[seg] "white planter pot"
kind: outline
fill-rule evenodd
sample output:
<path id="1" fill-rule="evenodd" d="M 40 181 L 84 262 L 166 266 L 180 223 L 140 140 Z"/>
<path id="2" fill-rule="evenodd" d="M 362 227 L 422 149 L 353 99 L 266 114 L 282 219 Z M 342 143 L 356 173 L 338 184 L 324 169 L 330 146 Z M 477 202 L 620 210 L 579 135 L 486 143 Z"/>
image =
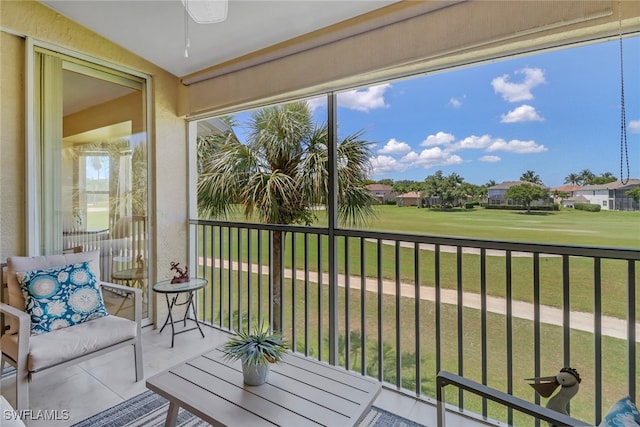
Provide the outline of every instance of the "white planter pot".
<path id="1" fill-rule="evenodd" d="M 260 364 L 250 366 L 243 363 L 242 365 L 244 382 L 245 384 L 254 386 L 263 384 L 267 381 L 269 372 L 269 364 L 264 365 Z"/>

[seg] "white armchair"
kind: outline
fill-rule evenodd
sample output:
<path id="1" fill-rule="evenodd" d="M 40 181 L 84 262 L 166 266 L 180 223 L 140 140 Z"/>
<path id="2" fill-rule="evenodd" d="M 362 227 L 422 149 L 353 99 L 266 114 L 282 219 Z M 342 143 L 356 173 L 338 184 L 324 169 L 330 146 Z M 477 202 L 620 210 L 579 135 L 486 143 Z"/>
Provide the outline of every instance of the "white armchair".
<path id="1" fill-rule="evenodd" d="M 100 261 L 99 251 L 36 257 L 8 257 L 7 262 L 7 280 L 9 303 L 0 302 L 0 313 L 10 326 L 0 325 L 4 333 L 0 339 L 2 358 L 2 367 L 6 361 L 16 368 L 16 411 L 29 409 L 29 382 L 35 376 L 71 365 L 129 345 L 133 346 L 136 381 L 143 380 L 141 336 L 142 296 L 140 289 L 103 282 L 99 282 L 100 290 L 109 289 L 122 295 L 133 296 L 134 306 L 134 321 L 113 315 L 108 315 L 63 328 L 40 334 L 31 334 L 31 316 L 25 310 L 25 301 L 18 282 L 17 273 L 89 261 L 90 268 L 96 277 L 100 277 L 99 269 Z"/>

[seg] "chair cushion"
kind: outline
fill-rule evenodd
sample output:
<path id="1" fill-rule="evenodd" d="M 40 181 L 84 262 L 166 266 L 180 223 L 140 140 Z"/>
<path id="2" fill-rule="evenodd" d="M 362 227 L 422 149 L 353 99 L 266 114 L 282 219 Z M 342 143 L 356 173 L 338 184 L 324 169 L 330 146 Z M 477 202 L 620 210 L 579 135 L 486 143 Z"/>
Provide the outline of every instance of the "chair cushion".
<path id="1" fill-rule="evenodd" d="M 46 334 L 34 335 L 30 337 L 30 351 L 27 364 L 29 372 L 35 372 L 62 363 L 120 343 L 136 337 L 137 331 L 137 326 L 135 322 L 127 319 L 115 316 L 106 316 L 66 328 L 56 330 Z M 16 361 L 17 353 L 18 339 L 17 334 L 5 334 L 0 341 L 2 351 Z"/>
<path id="2" fill-rule="evenodd" d="M 60 255 L 54 255 L 30 257 L 21 257 L 13 256 L 7 258 L 7 268 L 8 304 L 19 310 L 25 311 L 26 303 L 16 273 L 67 265 L 69 264 L 89 261 L 91 269 L 96 277 L 100 279 L 100 250 Z M 10 326 L 9 333 L 14 333 L 18 331 L 18 324 L 17 319 L 10 319 Z"/>
<path id="3" fill-rule="evenodd" d="M 108 315 L 97 281 L 87 262 L 80 263 L 17 274 L 26 302 L 26 311 L 31 315 L 31 334 L 40 334 L 71 326 Z"/>
<path id="4" fill-rule="evenodd" d="M 605 416 L 599 426 L 600 427 L 616 427 L 623 426 L 627 427 L 640 426 L 640 413 L 634 402 L 627 396 L 616 402 Z"/>

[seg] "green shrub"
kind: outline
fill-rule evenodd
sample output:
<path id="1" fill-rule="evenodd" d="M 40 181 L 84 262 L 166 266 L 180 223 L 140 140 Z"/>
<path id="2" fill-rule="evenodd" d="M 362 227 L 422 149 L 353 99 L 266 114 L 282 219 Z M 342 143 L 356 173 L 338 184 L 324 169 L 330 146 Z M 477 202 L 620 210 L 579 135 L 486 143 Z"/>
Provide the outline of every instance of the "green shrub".
<path id="1" fill-rule="evenodd" d="M 598 212 L 601 210 L 601 206 L 596 204 L 584 203 L 574 203 L 574 208 L 578 210 L 582 210 L 590 212 Z"/>
<path id="2" fill-rule="evenodd" d="M 476 204 L 477 203 L 465 203 L 464 207 L 466 208 L 464 209 L 473 209 Z"/>

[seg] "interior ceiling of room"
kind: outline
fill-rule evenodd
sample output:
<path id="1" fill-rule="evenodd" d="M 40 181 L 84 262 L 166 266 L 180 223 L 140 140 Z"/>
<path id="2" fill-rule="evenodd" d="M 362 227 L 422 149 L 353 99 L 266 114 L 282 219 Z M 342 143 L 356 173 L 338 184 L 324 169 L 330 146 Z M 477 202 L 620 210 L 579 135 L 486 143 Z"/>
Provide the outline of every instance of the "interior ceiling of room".
<path id="1" fill-rule="evenodd" d="M 42 3 L 54 9 L 63 15 L 177 76 L 181 77 L 337 23 L 394 3 L 399 0 L 229 0 L 227 19 L 223 22 L 211 24 L 198 24 L 189 20 L 190 56 L 185 59 L 185 10 L 181 0 L 136 0 L 124 1 L 102 0 L 41 0 Z"/>

